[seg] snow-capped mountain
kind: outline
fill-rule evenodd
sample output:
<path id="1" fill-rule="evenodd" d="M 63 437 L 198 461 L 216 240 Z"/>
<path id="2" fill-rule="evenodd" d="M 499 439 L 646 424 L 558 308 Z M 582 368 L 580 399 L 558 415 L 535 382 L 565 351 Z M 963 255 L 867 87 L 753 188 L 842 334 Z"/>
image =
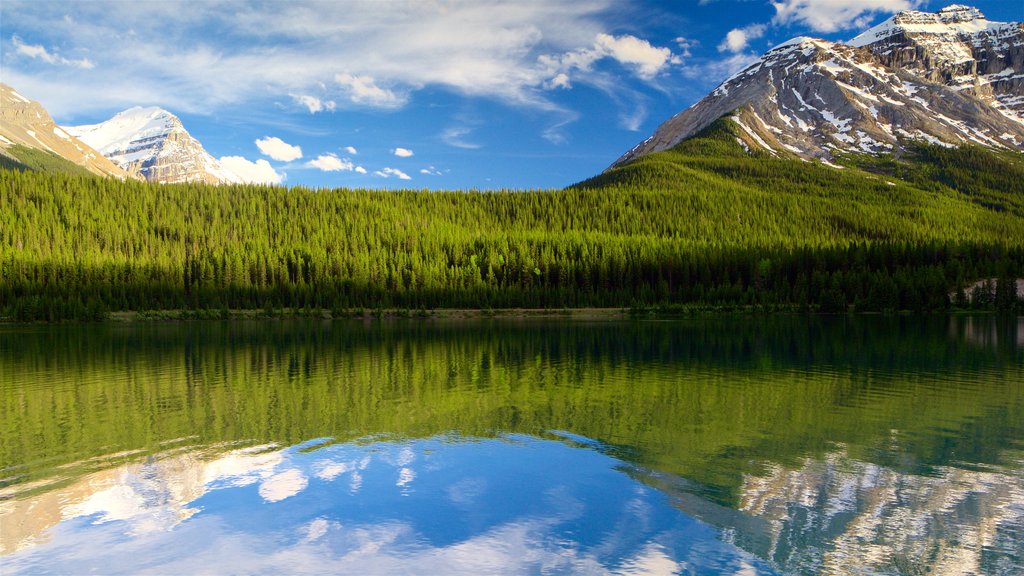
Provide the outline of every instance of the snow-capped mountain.
<path id="1" fill-rule="evenodd" d="M 621 165 L 642 155 L 671 148 L 700 131 L 722 116 L 730 116 L 746 135 L 744 143 L 778 153 L 790 152 L 805 158 L 830 159 L 835 151 L 895 152 L 907 138 L 951 145 L 974 143 L 986 146 L 1024 150 L 1024 24 L 991 22 L 977 9 L 955 4 L 936 13 L 904 11 L 844 44 L 803 37 L 779 45 L 717 87 L 712 93 L 661 125 L 652 136 L 622 156 L 613 166 Z"/>
<path id="2" fill-rule="evenodd" d="M 128 178 L 129 174 L 103 156 L 102 154 L 56 125 L 47 111 L 41 104 L 22 95 L 10 86 L 0 83 L 0 154 L 11 155 L 8 150 L 15 144 L 52 153 L 64 158 L 98 175 L 111 176 L 123 179 Z"/>
<path id="3" fill-rule="evenodd" d="M 215 184 L 241 182 L 240 178 L 225 168 L 203 148 L 200 142 L 190 135 L 176 116 L 158 107 L 134 107 L 117 114 L 109 120 L 95 125 L 65 126 L 65 130 L 98 150 L 105 156 L 130 173 L 140 175 L 148 181 L 165 183 L 200 182 Z"/>

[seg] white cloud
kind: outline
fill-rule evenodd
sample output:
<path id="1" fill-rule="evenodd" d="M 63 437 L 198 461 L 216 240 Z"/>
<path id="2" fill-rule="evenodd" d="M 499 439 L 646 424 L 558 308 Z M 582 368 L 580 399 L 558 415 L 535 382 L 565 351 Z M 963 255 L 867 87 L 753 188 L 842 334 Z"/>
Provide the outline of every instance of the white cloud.
<path id="1" fill-rule="evenodd" d="M 750 41 L 756 39 L 761 38 L 767 30 L 767 26 L 763 24 L 753 24 L 742 28 L 735 28 L 728 32 L 722 43 L 718 45 L 718 50 L 723 52 L 728 51 L 733 53 L 737 53 L 746 49 Z"/>
<path id="2" fill-rule="evenodd" d="M 563 89 L 588 81 L 586 69 L 598 59 L 614 61 L 648 81 L 677 59 L 668 48 L 659 48 L 636 36 L 607 34 L 620 4 L 612 0 L 566 2 L 485 0 L 436 2 L 261 2 L 257 0 L 237 0 L 229 11 L 217 2 L 167 1 L 128 6 L 106 2 L 22 2 L 4 1 L 4 27 L 43 44 L 59 42 L 103 64 L 86 77 L 80 74 L 40 73 L 27 57 L 3 62 L 6 81 L 29 93 L 40 94 L 54 116 L 89 114 L 154 100 L 175 111 L 208 114 L 269 96 L 286 96 L 313 113 L 329 109 L 329 104 L 398 109 L 418 90 L 435 86 L 463 95 L 496 99 L 509 105 L 564 113 L 549 97 L 547 89 Z M 30 51 L 42 55 L 36 46 L 24 45 Z M 222 31 L 216 35 L 206 33 L 211 27 Z"/>
<path id="3" fill-rule="evenodd" d="M 299 94 L 290 94 L 291 97 L 299 104 L 306 107 L 310 113 L 314 113 L 326 110 L 331 111 L 335 110 L 337 104 L 332 100 L 322 100 L 314 96 Z"/>
<path id="4" fill-rule="evenodd" d="M 924 0 L 783 0 L 771 2 L 776 12 L 772 22 L 776 24 L 802 23 L 819 32 L 829 33 L 847 29 L 866 27 L 877 13 L 892 13 L 917 7 L 923 4 Z"/>
<path id="5" fill-rule="evenodd" d="M 442 172 L 438 170 L 432 165 L 425 168 L 423 168 L 419 171 L 421 174 L 438 176 L 442 175 Z"/>
<path id="6" fill-rule="evenodd" d="M 652 79 L 671 64 L 678 64 L 682 61 L 667 48 L 657 48 L 645 40 L 630 35 L 616 36 L 603 33 L 598 33 L 591 46 L 571 51 L 558 55 L 542 55 L 537 59 L 547 71 L 543 86 L 548 89 L 570 87 L 571 73 L 578 72 L 590 72 L 596 62 L 606 58 L 610 58 L 632 69 L 637 76 L 646 80 Z"/>
<path id="7" fill-rule="evenodd" d="M 298 159 L 302 157 L 301 147 L 288 144 L 276 137 L 264 137 L 266 138 L 255 140 L 257 146 L 264 155 L 268 156 L 277 161 L 290 161 Z"/>
<path id="8" fill-rule="evenodd" d="M 395 168 L 386 167 L 381 170 L 375 171 L 374 174 L 379 177 L 388 178 L 394 176 L 402 180 L 411 180 L 411 177 L 402 171 Z"/>
<path id="9" fill-rule="evenodd" d="M 360 174 L 367 174 L 367 170 L 364 167 L 360 166 L 356 166 L 354 170 L 356 172 Z"/>
<path id="10" fill-rule="evenodd" d="M 692 55 L 690 50 L 701 44 L 696 40 L 687 38 L 680 36 L 675 39 L 676 44 L 678 45 L 681 51 L 680 57 L 688 58 Z"/>
<path id="11" fill-rule="evenodd" d="M 404 148 L 400 147 L 396 147 L 391 151 L 395 156 L 405 158 L 410 157 L 414 155 L 414 151 Z"/>
<path id="12" fill-rule="evenodd" d="M 352 146 L 347 146 L 342 149 L 346 152 L 351 155 L 355 155 L 359 153 L 358 152 L 356 148 Z"/>
<path id="13" fill-rule="evenodd" d="M 375 79 L 371 76 L 358 76 L 346 73 L 336 74 L 335 79 L 345 92 L 352 103 L 384 108 L 401 107 L 405 102 L 405 98 L 388 89 L 377 86 Z"/>
<path id="14" fill-rule="evenodd" d="M 354 164 L 348 159 L 342 159 L 331 153 L 322 154 L 315 159 L 308 162 L 307 166 L 319 169 L 326 172 L 335 171 L 353 171 L 355 168 Z"/>
<path id="15" fill-rule="evenodd" d="M 668 48 L 657 48 L 651 45 L 648 41 L 629 35 L 617 37 L 606 34 L 598 34 L 595 46 L 607 55 L 623 64 L 634 68 L 638 76 L 647 79 L 652 78 L 670 63 L 678 63 Z"/>
<path id="16" fill-rule="evenodd" d="M 79 60 L 68 59 L 50 51 L 41 45 L 26 44 L 16 35 L 12 35 L 11 41 L 15 48 L 16 53 L 26 56 L 33 59 L 39 59 L 50 64 L 56 64 L 77 67 L 83 69 L 91 69 L 95 68 L 95 64 L 87 58 L 77 59 Z"/>
<path id="17" fill-rule="evenodd" d="M 472 132 L 472 128 L 462 127 L 451 127 L 443 131 L 440 137 L 443 142 L 453 147 L 465 149 L 478 149 L 482 146 L 477 143 L 467 141 L 463 138 Z"/>
<path id="18" fill-rule="evenodd" d="M 265 159 L 259 159 L 254 162 L 240 156 L 228 156 L 219 158 L 219 162 L 227 169 L 238 176 L 245 182 L 251 183 L 274 184 L 279 184 L 285 179 L 285 174 L 276 172 L 270 164 Z"/>

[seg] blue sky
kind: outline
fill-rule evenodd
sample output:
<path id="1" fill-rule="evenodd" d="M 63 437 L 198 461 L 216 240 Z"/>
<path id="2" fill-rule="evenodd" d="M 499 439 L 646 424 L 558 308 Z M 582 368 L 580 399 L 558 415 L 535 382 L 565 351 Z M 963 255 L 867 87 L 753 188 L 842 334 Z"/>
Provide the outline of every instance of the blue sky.
<path id="1" fill-rule="evenodd" d="M 114 1 L 4 0 L 0 7 L 0 80 L 45 105 L 60 125 L 96 123 L 134 105 L 158 105 L 176 114 L 213 155 L 250 179 L 311 186 L 442 188 L 559 188 L 596 174 L 653 131 L 663 121 L 694 103 L 729 75 L 777 43 L 802 34 L 840 41 L 904 8 L 936 11 L 950 3 L 912 0 L 593 0 L 582 1 L 396 0 L 298 2 L 226 1 Z M 973 1 L 993 21 L 1024 20 L 1020 0 Z"/>

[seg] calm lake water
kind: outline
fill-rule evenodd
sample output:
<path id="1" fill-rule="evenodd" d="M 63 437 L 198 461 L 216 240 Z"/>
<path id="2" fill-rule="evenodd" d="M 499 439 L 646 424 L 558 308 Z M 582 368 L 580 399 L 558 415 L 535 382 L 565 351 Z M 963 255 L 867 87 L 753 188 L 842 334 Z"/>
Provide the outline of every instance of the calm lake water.
<path id="1" fill-rule="evenodd" d="M 1024 574 L 1024 321 L 987 318 L 890 318 L 718 317 L 667 321 L 280 321 L 0 327 L 0 570 L 4 575 L 57 573 L 628 574 Z"/>

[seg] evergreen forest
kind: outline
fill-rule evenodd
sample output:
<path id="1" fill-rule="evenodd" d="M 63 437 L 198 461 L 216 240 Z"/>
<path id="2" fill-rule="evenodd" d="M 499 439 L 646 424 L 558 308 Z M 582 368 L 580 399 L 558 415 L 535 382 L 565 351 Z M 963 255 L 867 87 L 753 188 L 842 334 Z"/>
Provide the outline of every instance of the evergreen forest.
<path id="1" fill-rule="evenodd" d="M 175 310 L 215 315 L 245 309 L 281 314 L 345 315 L 380 310 L 613 307 L 643 310 L 731 309 L 881 312 L 967 309 L 1022 310 L 1014 279 L 1024 275 L 1024 154 L 966 146 L 961 149 L 914 143 L 901 156 L 843 156 L 833 166 L 745 148 L 731 123 L 722 119 L 696 138 L 561 190 L 466 191 L 315 189 L 258 185 L 151 184 L 90 176 L 39 155 L 0 162 L 0 319 L 19 322 L 107 318 L 111 312 Z"/>

